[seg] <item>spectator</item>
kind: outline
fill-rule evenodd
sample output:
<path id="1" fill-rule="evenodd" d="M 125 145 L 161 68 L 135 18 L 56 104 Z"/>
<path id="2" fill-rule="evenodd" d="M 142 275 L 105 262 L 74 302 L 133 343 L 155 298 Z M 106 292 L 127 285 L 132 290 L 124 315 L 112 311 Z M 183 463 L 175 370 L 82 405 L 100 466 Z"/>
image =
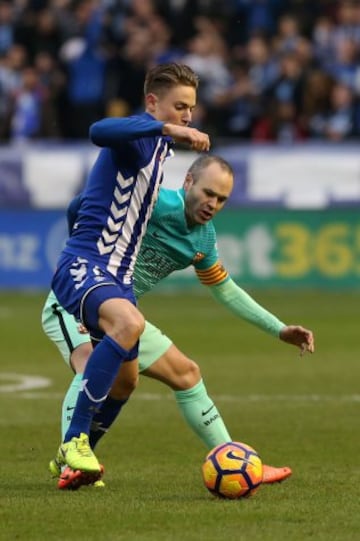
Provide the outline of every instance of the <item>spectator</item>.
<path id="1" fill-rule="evenodd" d="M 359 136 L 359 128 L 355 105 L 355 100 L 353 91 L 347 86 L 342 83 L 336 83 L 332 89 L 330 97 L 330 108 L 324 113 L 316 113 L 310 120 L 311 133 L 313 137 L 318 138 L 325 139 L 336 142 L 347 140 L 355 136 Z"/>
<path id="2" fill-rule="evenodd" d="M 22 72 L 22 86 L 15 95 L 13 113 L 11 125 L 11 138 L 16 141 L 30 139 L 41 136 L 42 108 L 43 97 L 38 75 L 36 70 L 31 67 L 25 67 Z"/>
<path id="3" fill-rule="evenodd" d="M 344 38 L 337 41 L 335 51 L 335 59 L 334 57 L 324 66 L 327 72 L 338 82 L 348 86 L 354 90 L 356 87 L 356 82 L 358 71 L 358 61 L 359 49 L 354 39 Z"/>
<path id="4" fill-rule="evenodd" d="M 40 52 L 35 56 L 34 65 L 37 71 L 43 94 L 43 102 L 42 107 L 43 111 L 42 128 L 41 135 L 44 137 L 59 138 L 63 132 L 62 118 L 65 83 L 65 78 L 56 61 L 48 52 Z"/>
<path id="5" fill-rule="evenodd" d="M 252 136 L 253 141 L 258 142 L 274 142 L 290 144 L 291 143 L 302 141 L 306 138 L 306 133 L 297 116 L 296 108 L 293 102 L 276 100 L 269 106 L 268 114 L 264 116 L 255 124 Z"/>
<path id="6" fill-rule="evenodd" d="M 274 83 L 279 74 L 279 64 L 275 59 L 272 53 L 270 45 L 264 37 L 260 36 L 254 36 L 249 39 L 246 48 L 246 52 L 249 63 L 249 76 L 255 92 L 260 97 L 265 94 Z"/>
<path id="7" fill-rule="evenodd" d="M 217 127 L 217 135 L 240 138 L 245 140 L 250 138 L 253 123 L 258 113 L 258 105 L 256 101 L 257 93 L 249 75 L 247 63 L 238 63 L 233 65 L 231 70 L 232 80 L 231 84 L 221 93 L 217 95 L 213 101 L 213 105 L 209 112 L 210 118 Z"/>
<path id="8" fill-rule="evenodd" d="M 269 100 L 275 100 L 275 102 L 290 103 L 294 105 L 297 113 L 301 110 L 303 98 L 304 74 L 302 67 L 296 54 L 292 52 L 287 52 L 282 56 L 280 63 L 280 71 L 278 77 L 268 92 Z"/>
<path id="9" fill-rule="evenodd" d="M 351 1 L 345 0 L 337 3 L 338 7 L 336 17 L 336 27 L 334 31 L 334 39 L 335 43 L 345 40 L 353 41 L 359 45 L 360 43 L 360 32 L 359 9 L 358 1 L 349 0 Z"/>
<path id="10" fill-rule="evenodd" d="M 106 60 L 104 52 L 100 46 L 100 39 L 102 35 L 102 11 L 92 2 L 88 0 L 81 0 L 75 11 L 75 25 L 79 34 L 65 41 L 60 51 L 60 57 L 63 63 L 67 79 L 67 94 L 64 129 L 66 137 L 74 139 L 86 139 L 90 125 L 104 115 L 105 106 L 104 95 Z"/>
<path id="11" fill-rule="evenodd" d="M 14 10 L 10 2 L 2 0 L 0 2 L 0 56 L 4 55 L 8 50 L 14 43 Z"/>
<path id="12" fill-rule="evenodd" d="M 312 41 L 315 61 L 316 60 L 319 66 L 323 66 L 327 64 L 334 53 L 334 32 L 335 24 L 331 18 L 323 15 L 318 18 L 315 23 L 312 32 Z"/>
<path id="13" fill-rule="evenodd" d="M 194 122 L 200 128 L 204 125 L 214 135 L 239 137 L 247 140 L 259 131 L 259 126 L 287 126 L 295 121 L 301 137 L 308 132 L 314 137 L 329 137 L 318 127 L 318 120 L 330 114 L 330 89 L 335 81 L 351 89 L 353 109 L 357 110 L 360 97 L 360 3 L 353 0 L 322 2 L 282 0 L 148 0 L 4 0 L 0 0 L 0 139 L 9 139 L 14 102 L 23 90 L 22 73 L 25 67 L 36 67 L 42 90 L 42 110 L 46 119 L 39 132 L 45 137 L 87 139 L 89 124 L 104 114 L 119 115 L 135 113 L 142 105 L 141 82 L 149 66 L 168 61 L 188 62 L 200 75 L 201 82 Z"/>
<path id="14" fill-rule="evenodd" d="M 332 78 L 325 72 L 318 68 L 310 71 L 304 83 L 304 93 L 302 113 L 304 117 L 304 122 L 310 131 L 308 124 L 309 120 L 313 118 L 316 114 L 322 115 L 326 114 L 330 107 L 330 98 L 332 89 L 334 82 Z"/>
<path id="15" fill-rule="evenodd" d="M 198 75 L 200 79 L 199 96 L 200 101 L 207 107 L 212 105 L 214 99 L 228 87 L 231 81 L 230 73 L 227 66 L 228 58 L 228 50 L 224 39 L 217 31 L 210 19 L 202 18 L 197 21 L 201 28 L 188 44 L 188 53 L 184 56 L 182 61 L 190 66 Z"/>
<path id="16" fill-rule="evenodd" d="M 112 58 L 108 61 L 105 79 L 105 98 L 107 111 L 110 116 L 125 116 L 140 109 L 143 104 L 143 83 L 146 72 L 151 59 L 151 35 L 149 29 L 145 28 L 140 31 L 136 31 L 131 33 L 123 48 L 116 50 Z"/>
<path id="17" fill-rule="evenodd" d="M 290 53 L 295 51 L 299 40 L 301 36 L 300 34 L 299 23 L 297 19 L 289 13 L 280 17 L 278 24 L 278 31 L 274 38 L 274 50 L 279 57 L 285 54 Z"/>
<path id="18" fill-rule="evenodd" d="M 14 111 L 14 101 L 16 96 L 20 91 L 22 84 L 22 71 L 27 64 L 27 55 L 23 46 L 14 44 L 2 58 L 0 55 L 0 140 L 9 140 L 10 136 L 10 128 Z"/>

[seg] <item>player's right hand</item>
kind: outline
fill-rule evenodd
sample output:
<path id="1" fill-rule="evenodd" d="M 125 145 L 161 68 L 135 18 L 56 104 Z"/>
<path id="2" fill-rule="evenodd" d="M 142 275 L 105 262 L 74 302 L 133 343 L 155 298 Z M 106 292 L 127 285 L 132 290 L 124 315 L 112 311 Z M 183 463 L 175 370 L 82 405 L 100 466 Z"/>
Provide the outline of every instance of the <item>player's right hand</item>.
<path id="1" fill-rule="evenodd" d="M 190 148 L 198 152 L 205 152 L 209 151 L 210 147 L 210 140 L 208 134 L 200 131 L 195 128 L 184 126 L 174 125 L 176 124 L 165 123 L 163 129 L 163 134 L 171 136 L 174 140 L 176 142 L 186 143 L 189 144 Z"/>
<path id="2" fill-rule="evenodd" d="M 280 332 L 280 339 L 287 343 L 294 345 L 300 348 L 300 356 L 307 352 L 314 353 L 315 349 L 314 338 L 312 331 L 298 325 L 288 325 L 283 328 Z"/>

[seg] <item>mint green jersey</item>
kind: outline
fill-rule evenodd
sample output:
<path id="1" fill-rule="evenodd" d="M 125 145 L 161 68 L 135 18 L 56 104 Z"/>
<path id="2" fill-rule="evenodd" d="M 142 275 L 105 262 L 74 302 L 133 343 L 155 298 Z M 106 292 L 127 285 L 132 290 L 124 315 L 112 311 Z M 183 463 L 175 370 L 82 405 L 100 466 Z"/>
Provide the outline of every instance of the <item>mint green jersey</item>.
<path id="1" fill-rule="evenodd" d="M 181 189 L 176 191 L 162 188 L 148 225 L 146 234 L 143 239 L 137 259 L 134 274 L 134 289 L 137 297 L 152 289 L 157 283 L 175 271 L 187 268 L 191 265 L 200 273 L 214 266 L 218 261 L 218 253 L 216 245 L 216 233 L 212 221 L 189 228 L 185 218 L 184 201 L 185 191 Z"/>

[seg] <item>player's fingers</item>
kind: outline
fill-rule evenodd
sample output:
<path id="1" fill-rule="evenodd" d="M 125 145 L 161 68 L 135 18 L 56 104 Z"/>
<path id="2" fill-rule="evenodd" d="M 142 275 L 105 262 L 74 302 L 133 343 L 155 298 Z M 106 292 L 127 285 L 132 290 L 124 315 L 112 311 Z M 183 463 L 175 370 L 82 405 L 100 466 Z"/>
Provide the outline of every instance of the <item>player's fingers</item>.
<path id="1" fill-rule="evenodd" d="M 303 355 L 307 352 L 312 353 L 314 352 L 314 344 L 312 340 L 310 341 L 306 341 L 301 343 L 300 348 L 300 353 L 301 357 Z"/>
<path id="2" fill-rule="evenodd" d="M 314 338 L 312 332 L 308 331 L 307 336 L 307 350 L 311 353 L 313 353 L 315 348 L 314 343 Z"/>
<path id="3" fill-rule="evenodd" d="M 201 137 L 201 138 L 193 140 L 191 147 L 195 150 L 200 152 L 204 151 L 208 151 L 210 148 L 210 143 L 208 138 Z"/>

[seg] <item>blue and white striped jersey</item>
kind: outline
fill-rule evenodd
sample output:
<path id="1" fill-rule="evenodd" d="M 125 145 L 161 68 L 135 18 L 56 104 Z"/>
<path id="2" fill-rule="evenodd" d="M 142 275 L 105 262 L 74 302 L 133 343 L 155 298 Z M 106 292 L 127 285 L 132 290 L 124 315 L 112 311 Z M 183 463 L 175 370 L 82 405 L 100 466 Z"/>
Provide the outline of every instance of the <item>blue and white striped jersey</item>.
<path id="1" fill-rule="evenodd" d="M 163 178 L 163 163 L 169 152 L 172 139 L 162 135 L 163 123 L 155 120 L 149 113 L 124 118 L 107 118 L 93 124 L 90 129 L 90 138 L 96 145 L 103 147 L 90 173 L 81 197 L 81 203 L 74 226 L 63 252 L 69 254 L 88 258 L 97 263 L 124 284 L 130 285 L 137 254 Z"/>

